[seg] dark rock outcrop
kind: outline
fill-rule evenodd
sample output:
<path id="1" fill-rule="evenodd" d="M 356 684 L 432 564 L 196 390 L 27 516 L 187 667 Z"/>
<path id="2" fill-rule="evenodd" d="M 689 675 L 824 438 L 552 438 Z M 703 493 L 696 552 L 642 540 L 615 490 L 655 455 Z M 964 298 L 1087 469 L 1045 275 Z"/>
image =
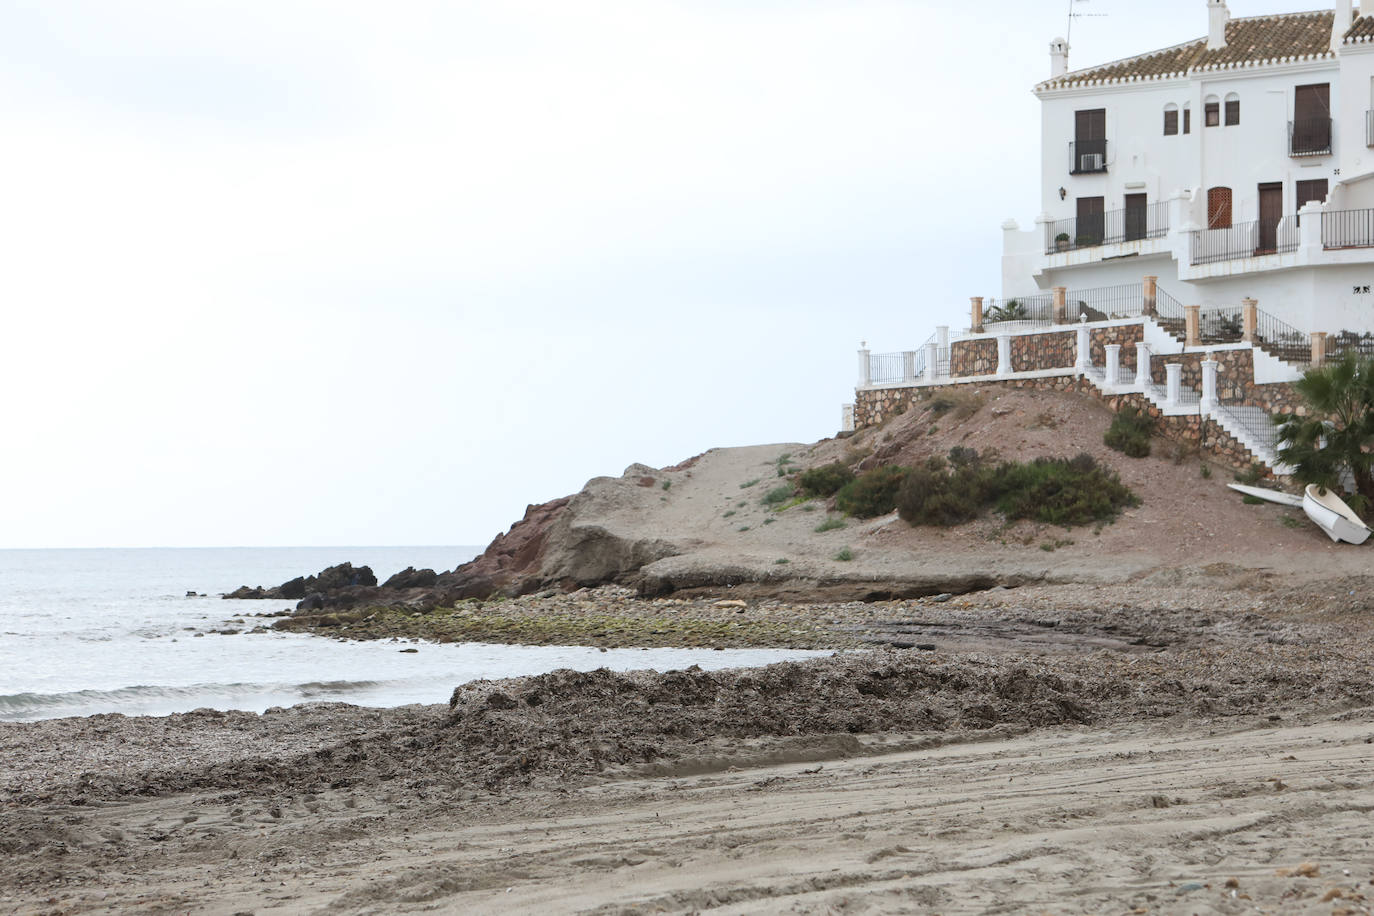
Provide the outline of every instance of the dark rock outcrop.
<path id="1" fill-rule="evenodd" d="M 432 569 L 425 569 L 417 570 L 412 566 L 391 576 L 380 587 L 401 589 L 416 588 L 432 588 L 436 583 L 439 575 Z"/>

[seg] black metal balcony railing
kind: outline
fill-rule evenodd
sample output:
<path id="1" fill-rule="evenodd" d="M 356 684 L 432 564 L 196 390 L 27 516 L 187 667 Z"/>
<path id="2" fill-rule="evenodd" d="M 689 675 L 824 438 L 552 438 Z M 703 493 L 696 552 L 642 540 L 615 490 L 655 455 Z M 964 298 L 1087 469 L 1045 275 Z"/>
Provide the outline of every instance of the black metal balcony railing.
<path id="1" fill-rule="evenodd" d="M 1367 147 L 1374 148 L 1374 110 L 1366 110 L 1366 143 Z"/>
<path id="2" fill-rule="evenodd" d="M 1289 122 L 1289 156 L 1299 157 L 1331 154 L 1332 148 L 1332 118 L 1315 118 Z"/>
<path id="3" fill-rule="evenodd" d="M 1096 216 L 1055 221 L 1045 225 L 1045 250 L 1047 254 L 1101 245 L 1147 239 L 1163 238 L 1167 233 L 1169 226 L 1169 211 L 1167 202 L 1160 202 L 1142 207 L 1110 211 Z"/>
<path id="4" fill-rule="evenodd" d="M 1195 231 L 1191 233 L 1190 248 L 1190 260 L 1193 265 L 1236 259 L 1291 252 L 1298 248 L 1300 239 L 1297 216 L 1286 216 L 1276 224 L 1253 221 L 1236 224 L 1230 227 Z"/>
<path id="5" fill-rule="evenodd" d="M 1101 173 L 1107 171 L 1107 140 L 1081 140 L 1069 143 L 1070 161 L 1070 174 Z"/>
<path id="6" fill-rule="evenodd" d="M 1374 210 L 1370 209 L 1331 211 L 1322 213 L 1321 232 L 1323 248 L 1329 249 L 1374 247 Z"/>

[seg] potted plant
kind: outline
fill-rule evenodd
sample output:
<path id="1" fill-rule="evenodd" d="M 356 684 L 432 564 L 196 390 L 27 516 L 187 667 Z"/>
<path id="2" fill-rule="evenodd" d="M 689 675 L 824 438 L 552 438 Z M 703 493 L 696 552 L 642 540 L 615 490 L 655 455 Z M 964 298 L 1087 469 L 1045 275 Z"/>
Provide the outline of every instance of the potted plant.
<path id="1" fill-rule="evenodd" d="M 1056 245 L 1059 251 L 1064 251 L 1068 250 L 1070 241 L 1070 235 L 1066 232 L 1060 232 L 1055 238 Z"/>

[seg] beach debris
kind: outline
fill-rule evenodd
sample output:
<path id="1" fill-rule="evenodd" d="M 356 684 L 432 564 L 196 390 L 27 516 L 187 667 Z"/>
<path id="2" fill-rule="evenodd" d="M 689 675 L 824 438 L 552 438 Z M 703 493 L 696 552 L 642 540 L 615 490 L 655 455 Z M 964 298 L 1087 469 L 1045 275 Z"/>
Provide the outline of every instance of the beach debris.
<path id="1" fill-rule="evenodd" d="M 724 608 L 743 608 L 747 607 L 747 602 L 739 599 L 723 599 L 714 602 L 714 606 Z"/>
<path id="2" fill-rule="evenodd" d="M 1320 870 L 1317 864 L 1310 862 L 1304 862 L 1293 868 L 1280 868 L 1276 870 L 1275 875 L 1281 877 L 1296 877 L 1312 878 L 1320 876 Z"/>

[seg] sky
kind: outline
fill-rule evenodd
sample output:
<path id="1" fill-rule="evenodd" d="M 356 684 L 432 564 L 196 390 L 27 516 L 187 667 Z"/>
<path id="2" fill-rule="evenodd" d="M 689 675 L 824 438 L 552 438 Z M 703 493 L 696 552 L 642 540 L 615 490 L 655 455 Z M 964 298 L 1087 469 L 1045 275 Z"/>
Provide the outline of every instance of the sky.
<path id="1" fill-rule="evenodd" d="M 1206 0 L 987 0 L 977 3 L 858 0 L 532 0 L 357 3 L 344 0 L 8 0 L 0 6 L 0 109 L 5 110 L 0 205 L 0 379 L 7 436 L 0 460 L 0 547 L 485 544 L 536 504 L 638 463 L 664 467 L 713 447 L 814 440 L 834 434 L 853 391 L 860 340 L 878 352 L 916 348 L 938 324 L 961 326 L 969 296 L 999 294 L 1001 222 L 1032 223 L 1038 208 L 1038 109 L 1030 88 L 1049 73 L 1048 42 L 1072 22 L 1071 68 L 1083 67 L 1206 35 Z M 1330 7 L 1320 3 L 1231 0 L 1232 16 Z"/>

